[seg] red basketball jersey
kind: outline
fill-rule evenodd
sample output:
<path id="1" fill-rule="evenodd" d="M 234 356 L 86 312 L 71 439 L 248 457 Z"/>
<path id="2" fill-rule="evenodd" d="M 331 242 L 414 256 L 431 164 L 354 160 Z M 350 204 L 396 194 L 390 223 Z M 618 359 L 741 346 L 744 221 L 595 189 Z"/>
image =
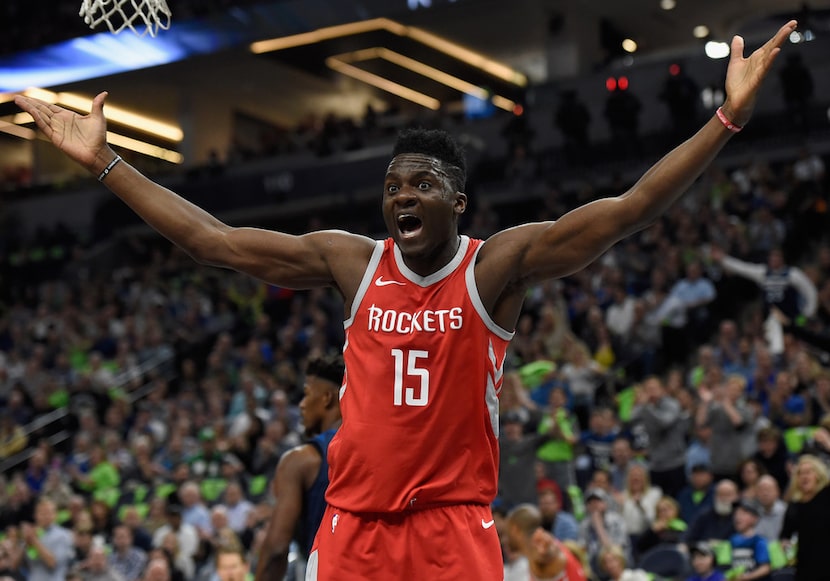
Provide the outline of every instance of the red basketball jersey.
<path id="1" fill-rule="evenodd" d="M 512 334 L 497 326 L 486 312 L 478 294 L 474 276 L 475 257 L 483 242 L 464 237 L 453 260 L 437 272 L 423 278 L 406 267 L 400 252 L 391 239 L 378 242 L 353 303 L 350 319 L 345 322 L 344 358 L 346 370 L 340 396 L 343 424 L 329 446 L 330 482 L 326 497 L 328 504 L 354 512 L 390 512 L 461 503 L 490 504 L 497 493 L 498 461 L 498 404 L 506 349 Z"/>

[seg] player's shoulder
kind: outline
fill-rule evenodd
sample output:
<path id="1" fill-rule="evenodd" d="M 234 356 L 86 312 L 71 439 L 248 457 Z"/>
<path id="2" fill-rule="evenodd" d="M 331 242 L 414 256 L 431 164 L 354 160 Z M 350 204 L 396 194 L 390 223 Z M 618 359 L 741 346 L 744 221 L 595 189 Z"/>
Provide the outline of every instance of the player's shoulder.
<path id="1" fill-rule="evenodd" d="M 278 474 L 288 472 L 302 472 L 307 468 L 315 466 L 319 467 L 322 460 L 318 447 L 312 443 L 303 443 L 287 451 L 281 456 L 277 466 L 277 470 Z"/>

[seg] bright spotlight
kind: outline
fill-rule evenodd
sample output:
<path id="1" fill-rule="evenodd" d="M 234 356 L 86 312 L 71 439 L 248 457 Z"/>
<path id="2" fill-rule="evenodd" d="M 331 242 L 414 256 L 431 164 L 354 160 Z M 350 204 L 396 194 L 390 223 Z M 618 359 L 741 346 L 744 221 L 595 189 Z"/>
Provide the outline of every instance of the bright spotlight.
<path id="1" fill-rule="evenodd" d="M 694 27 L 693 34 L 695 38 L 702 39 L 708 37 L 710 32 L 709 29 L 706 25 L 699 25 Z"/>
<path id="2" fill-rule="evenodd" d="M 629 53 L 633 53 L 637 50 L 638 46 L 636 42 L 630 38 L 626 38 L 622 43 L 622 49 Z"/>
<path id="3" fill-rule="evenodd" d="M 730 48 L 728 44 L 724 42 L 712 41 L 708 41 L 705 45 L 705 52 L 708 57 L 712 59 L 720 59 L 728 57 L 730 52 Z"/>

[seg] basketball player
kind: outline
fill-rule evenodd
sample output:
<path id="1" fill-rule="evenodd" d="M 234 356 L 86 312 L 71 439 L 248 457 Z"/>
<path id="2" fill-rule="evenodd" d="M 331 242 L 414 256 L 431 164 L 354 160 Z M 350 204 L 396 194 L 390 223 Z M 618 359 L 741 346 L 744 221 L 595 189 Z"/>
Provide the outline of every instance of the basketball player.
<path id="1" fill-rule="evenodd" d="M 329 445 L 341 422 L 341 415 L 338 391 L 342 385 L 344 369 L 342 356 L 310 359 L 307 367 L 303 398 L 299 404 L 306 436 L 312 440 L 288 451 L 280 458 L 272 485 L 276 503 L 259 556 L 256 573 L 256 581 L 283 580 L 287 570 L 289 546 L 292 540 L 296 540 L 302 550 L 304 559 L 308 558 L 312 543 L 326 507 L 325 492 L 329 482 L 327 454 Z"/>
<path id="2" fill-rule="evenodd" d="M 309 560 L 307 579 L 452 579 L 501 580 L 501 550 L 489 506 L 496 494 L 498 469 L 497 414 L 505 353 L 528 287 L 547 279 L 566 276 L 584 268 L 622 238 L 645 228 L 667 210 L 705 169 L 738 128 L 749 120 L 759 89 L 781 47 L 797 24 L 792 20 L 746 59 L 742 38 L 735 36 L 725 82 L 727 100 L 698 133 L 667 155 L 623 195 L 587 203 L 554 222 L 530 223 L 499 232 L 484 242 L 459 235 L 458 222 L 467 205 L 464 156 L 444 132 L 414 131 L 400 136 L 385 175 L 381 207 L 390 238 L 379 241 L 341 231 L 318 231 L 299 236 L 259 229 L 231 227 L 121 162 L 105 141 L 104 92 L 95 97 L 90 115 L 84 116 L 22 95 L 14 98 L 58 148 L 95 175 L 155 229 L 201 263 L 231 268 L 284 288 L 335 287 L 343 295 L 346 312 L 345 376 L 340 395 L 343 424 L 329 447 L 330 479 L 326 510 Z"/>
<path id="3" fill-rule="evenodd" d="M 507 539 L 510 549 L 523 555 L 528 561 L 529 581 L 544 581 L 548 580 L 565 581 L 585 581 L 587 577 L 580 561 L 561 543 L 542 527 L 542 516 L 538 508 L 531 504 L 521 504 L 510 511 L 507 517 Z"/>

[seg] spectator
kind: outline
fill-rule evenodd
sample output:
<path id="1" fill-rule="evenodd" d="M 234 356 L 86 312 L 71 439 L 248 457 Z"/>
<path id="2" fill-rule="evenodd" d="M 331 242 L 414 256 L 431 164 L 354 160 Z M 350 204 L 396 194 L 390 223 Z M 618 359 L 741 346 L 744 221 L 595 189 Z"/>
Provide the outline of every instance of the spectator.
<path id="1" fill-rule="evenodd" d="M 777 428 L 771 426 L 758 432 L 756 437 L 757 443 L 757 450 L 752 458 L 759 462 L 764 468 L 765 472 L 774 477 L 778 484 L 780 490 L 786 490 L 789 483 L 789 457 L 780 432 Z"/>
<path id="2" fill-rule="evenodd" d="M 757 499 L 757 486 L 760 479 L 766 472 L 762 464 L 751 458 L 747 458 L 740 463 L 738 469 L 738 481 L 741 498 Z"/>
<path id="3" fill-rule="evenodd" d="M 632 537 L 632 544 L 636 545 L 637 538 L 650 528 L 656 516 L 657 505 L 662 495 L 660 488 L 651 485 L 647 468 L 643 464 L 635 463 L 629 467 L 623 497 L 622 513 L 628 534 Z"/>
<path id="4" fill-rule="evenodd" d="M 728 562 L 731 571 L 727 573 L 727 577 L 750 581 L 769 581 L 769 574 L 771 570 L 769 551 L 767 541 L 756 532 L 756 527 L 760 514 L 760 507 L 754 499 L 741 499 L 734 510 L 734 521 L 735 533 L 729 537 L 729 546 L 731 550 L 731 557 Z M 719 564 L 728 565 L 725 561 L 719 560 Z"/>
<path id="5" fill-rule="evenodd" d="M 609 581 L 648 581 L 652 578 L 643 569 L 626 569 L 628 560 L 623 549 L 617 546 L 602 547 L 598 557 L 599 568 L 606 574 Z"/>
<path id="6" fill-rule="evenodd" d="M 605 105 L 604 114 L 610 130 L 612 144 L 628 152 L 639 152 L 639 117 L 642 106 L 640 100 L 626 88 L 619 87 L 609 93 Z"/>
<path id="7" fill-rule="evenodd" d="M 827 549 L 830 545 L 830 529 L 826 526 L 830 517 L 830 479 L 826 466 L 814 456 L 805 455 L 800 457 L 795 467 L 791 484 L 787 496 L 788 504 L 781 533 L 782 540 L 786 543 L 791 543 L 797 538 L 796 557 L 796 581 L 820 581 L 826 579 L 827 571 Z"/>
<path id="8" fill-rule="evenodd" d="M 649 441 L 649 459 L 651 482 L 666 494 L 674 496 L 685 486 L 685 452 L 686 448 L 684 428 L 684 423 L 680 421 L 682 410 L 679 402 L 668 394 L 662 380 L 654 375 L 644 381 L 641 389 L 637 395 L 637 401 L 631 415 L 631 420 L 636 423 L 641 423 L 648 435 Z"/>
<path id="9" fill-rule="evenodd" d="M 541 419 L 538 426 L 538 435 L 536 439 L 535 457 L 541 461 L 545 470 L 545 476 L 555 482 L 562 491 L 567 491 L 570 486 L 577 484 L 574 469 L 574 449 L 579 431 L 579 426 L 575 416 L 567 409 L 567 395 L 564 388 L 556 386 L 548 393 L 549 404 L 547 412 Z"/>
<path id="10" fill-rule="evenodd" d="M 698 104 L 700 100 L 700 92 L 696 83 L 687 73 L 682 65 L 674 63 L 669 68 L 669 75 L 665 80 L 659 98 L 665 103 L 668 108 L 674 130 L 678 137 L 685 139 L 695 130 L 698 124 Z"/>
<path id="11" fill-rule="evenodd" d="M 557 491 L 550 487 L 545 487 L 540 490 L 538 494 L 538 506 L 542 521 L 541 526 L 552 533 L 557 540 L 564 541 L 579 541 L 579 525 L 576 519 L 573 515 L 562 508 L 562 500 L 561 495 Z"/>
<path id="12" fill-rule="evenodd" d="M 646 531 L 639 536 L 635 543 L 635 547 L 638 555 L 643 555 L 652 548 L 661 545 L 675 545 L 681 541 L 684 533 L 687 529 L 687 525 L 680 517 L 678 502 L 673 497 L 662 496 L 656 505 L 656 516 Z"/>
<path id="13" fill-rule="evenodd" d="M 218 581 L 244 581 L 249 578 L 248 575 L 250 567 L 247 558 L 241 549 L 237 546 L 222 546 L 217 551 L 215 559 L 216 577 Z"/>
<path id="14" fill-rule="evenodd" d="M 766 265 L 745 262 L 726 255 L 721 249 L 714 247 L 711 252 L 711 258 L 721 264 L 725 273 L 739 276 L 752 281 L 759 285 L 763 292 L 766 315 L 770 315 L 766 322 L 767 341 L 774 352 L 780 353 L 783 348 L 780 323 L 768 312 L 774 306 L 781 311 L 789 318 L 794 319 L 800 316 L 811 317 L 815 314 L 817 307 L 817 291 L 815 286 L 802 270 L 797 267 L 787 265 L 782 251 L 778 249 L 769 252 Z"/>
<path id="15" fill-rule="evenodd" d="M 195 570 L 194 557 L 199 547 L 199 533 L 193 525 L 183 522 L 182 515 L 183 508 L 177 499 L 168 499 L 165 509 L 167 523 L 156 530 L 153 536 L 153 545 L 155 549 L 172 546 L 173 550 L 169 551 L 173 557 L 176 567 L 181 568 L 187 578 L 192 576 Z"/>
<path id="16" fill-rule="evenodd" d="M 242 486 L 237 481 L 232 481 L 228 485 L 224 492 L 223 505 L 227 509 L 228 523 L 230 528 L 237 534 L 241 533 L 245 528 L 249 513 L 253 510 L 254 506 L 243 494 Z"/>
<path id="17" fill-rule="evenodd" d="M 716 563 L 715 552 L 708 543 L 702 542 L 694 545 L 690 548 L 691 564 L 694 574 L 687 579 L 687 581 L 727 581 L 724 573 L 716 568 Z"/>
<path id="18" fill-rule="evenodd" d="M 579 98 L 576 90 L 566 90 L 562 92 L 560 101 L 554 115 L 554 124 L 561 132 L 564 138 L 564 145 L 563 149 L 570 163 L 579 164 L 587 161 L 587 156 L 589 152 L 589 142 L 588 131 L 591 120 L 591 116 L 589 110 Z"/>
<path id="19" fill-rule="evenodd" d="M 120 524 L 114 528 L 112 541 L 113 549 L 109 557 L 109 564 L 112 569 L 117 572 L 127 581 L 135 581 L 139 579 L 144 568 L 147 562 L 147 555 L 145 551 L 138 547 L 134 546 L 134 539 L 132 530 L 125 524 Z"/>
<path id="20" fill-rule="evenodd" d="M 621 491 L 626 488 L 626 481 L 629 469 L 635 462 L 642 463 L 642 460 L 635 460 L 635 456 L 630 437 L 624 435 L 618 435 L 612 444 L 610 472 L 613 489 Z"/>
<path id="21" fill-rule="evenodd" d="M 13 555 L 12 562 L 13 568 L 20 567 L 22 560 L 25 559 L 25 565 L 29 572 L 27 577 L 31 581 L 63 581 L 68 572 L 68 567 L 71 556 L 73 542 L 71 532 L 56 524 L 56 508 L 53 502 L 47 499 L 40 499 L 37 504 L 35 510 L 35 525 L 25 522 L 21 524 L 20 533 L 26 548 Z"/>
<path id="22" fill-rule="evenodd" d="M 716 479 L 729 478 L 736 479 L 739 464 L 742 460 L 742 440 L 747 431 L 750 419 L 750 412 L 742 398 L 745 391 L 746 381 L 743 376 L 730 375 L 725 385 L 718 385 L 713 388 L 703 385 L 699 389 L 701 400 L 696 416 L 696 424 L 710 426 L 712 430 L 712 442 L 718 442 L 710 448 L 712 467 Z"/>
<path id="23" fill-rule="evenodd" d="M 85 562 L 81 565 L 80 570 L 83 581 L 124 581 L 124 577 L 109 564 L 107 560 L 106 549 L 102 544 L 93 544 Z"/>
<path id="24" fill-rule="evenodd" d="M 552 438 L 555 428 L 551 425 L 545 433 L 541 431 L 541 424 L 539 433 L 530 435 L 523 435 L 523 423 L 521 417 L 517 414 L 510 413 L 503 419 L 503 431 L 499 436 L 500 458 L 498 487 L 500 499 L 508 509 L 519 504 L 526 503 L 536 504 L 538 500 L 535 478 L 535 467 L 537 452 L 544 443 Z"/>
<path id="25" fill-rule="evenodd" d="M 795 127 L 799 128 L 806 132 L 809 128 L 808 119 L 810 105 L 814 90 L 814 84 L 812 74 L 803 61 L 801 53 L 793 52 L 788 55 L 785 63 L 779 72 L 779 77 L 784 100 L 789 118 Z"/>
<path id="26" fill-rule="evenodd" d="M 716 486 L 713 506 L 706 510 L 701 511 L 691 523 L 684 537 L 684 542 L 688 547 L 700 541 L 725 540 L 734 533 L 734 525 L 732 516 L 734 504 L 738 501 L 739 497 L 737 486 L 732 480 L 720 480 Z"/>
<path id="27" fill-rule="evenodd" d="M 617 512 L 609 509 L 609 496 L 603 489 L 592 488 L 587 491 L 585 496 L 586 516 L 580 527 L 580 540 L 585 547 L 589 561 L 597 560 L 602 549 L 614 546 L 620 547 L 625 555 L 630 555 L 630 541 L 623 517 Z"/>
<path id="28" fill-rule="evenodd" d="M 758 502 L 760 511 L 759 521 L 756 526 L 756 532 L 769 542 L 778 541 L 782 527 L 787 505 L 780 497 L 780 490 L 777 482 L 771 475 L 765 474 L 760 477 L 757 486 L 757 493 L 756 498 Z"/>
<path id="29" fill-rule="evenodd" d="M 714 494 L 714 478 L 710 466 L 706 464 L 697 464 L 692 466 L 688 484 L 681 490 L 677 497 L 680 508 L 680 518 L 687 523 L 693 522 L 701 512 L 708 510 L 712 507 Z"/>

